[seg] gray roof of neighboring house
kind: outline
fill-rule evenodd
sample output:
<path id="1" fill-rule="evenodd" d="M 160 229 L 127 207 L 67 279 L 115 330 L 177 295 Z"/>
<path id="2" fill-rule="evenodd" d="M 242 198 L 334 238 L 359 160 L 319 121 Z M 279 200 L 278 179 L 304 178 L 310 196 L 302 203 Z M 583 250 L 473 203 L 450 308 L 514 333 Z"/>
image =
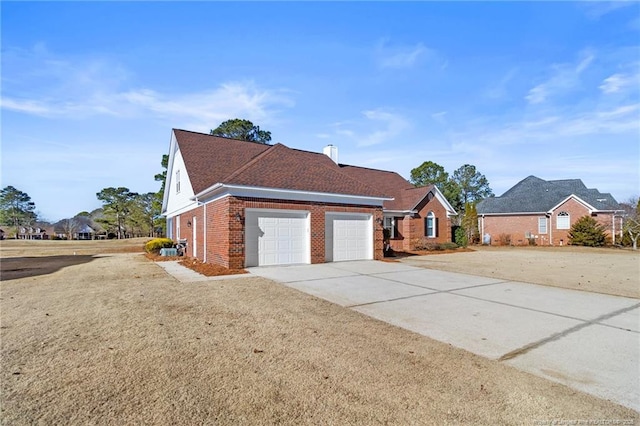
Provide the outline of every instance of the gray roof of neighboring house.
<path id="1" fill-rule="evenodd" d="M 571 195 L 575 195 L 599 211 L 606 211 L 621 210 L 620 206 L 610 193 L 601 193 L 596 189 L 587 188 L 580 179 L 553 180 L 547 181 L 534 176 L 528 176 L 499 197 L 486 198 L 476 205 L 478 214 L 517 213 L 532 213 L 547 212 Z"/>

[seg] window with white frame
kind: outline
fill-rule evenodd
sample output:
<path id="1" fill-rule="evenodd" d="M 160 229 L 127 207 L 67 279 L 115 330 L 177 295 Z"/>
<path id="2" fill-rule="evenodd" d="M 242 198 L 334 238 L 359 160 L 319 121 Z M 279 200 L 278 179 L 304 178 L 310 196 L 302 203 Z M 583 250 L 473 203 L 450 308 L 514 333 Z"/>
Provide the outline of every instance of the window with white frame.
<path id="1" fill-rule="evenodd" d="M 546 234 L 547 232 L 547 218 L 545 217 L 540 217 L 538 221 L 538 233 L 541 234 Z"/>
<path id="2" fill-rule="evenodd" d="M 425 236 L 431 238 L 435 238 L 436 236 L 437 228 L 436 223 L 436 219 L 435 215 L 433 211 L 430 211 L 425 219 Z"/>
<path id="3" fill-rule="evenodd" d="M 395 219 L 394 217 L 390 217 L 386 216 L 388 217 L 384 217 L 384 223 L 383 227 L 389 231 L 390 238 L 394 238 L 395 236 Z"/>
<path id="4" fill-rule="evenodd" d="M 180 170 L 176 171 L 176 193 L 180 193 Z"/>
<path id="5" fill-rule="evenodd" d="M 557 229 L 570 229 L 570 216 L 568 212 L 563 211 L 557 214 Z"/>

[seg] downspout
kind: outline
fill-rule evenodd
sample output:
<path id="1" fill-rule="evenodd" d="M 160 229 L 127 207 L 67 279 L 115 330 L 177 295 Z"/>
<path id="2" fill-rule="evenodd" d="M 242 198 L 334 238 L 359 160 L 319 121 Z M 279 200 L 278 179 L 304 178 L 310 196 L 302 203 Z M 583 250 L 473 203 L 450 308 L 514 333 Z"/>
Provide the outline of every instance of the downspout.
<path id="1" fill-rule="evenodd" d="M 623 236 L 624 238 L 623 232 L 623 228 L 624 210 L 614 210 L 612 217 L 612 230 L 613 244 L 615 244 L 616 240 L 616 229 L 615 225 L 616 215 L 617 213 L 621 213 L 621 214 L 617 216 L 620 218 L 620 241 L 622 242 Z"/>
<path id="2" fill-rule="evenodd" d="M 553 215 L 552 214 L 548 214 L 549 223 L 548 225 L 550 242 L 550 246 L 552 246 L 554 245 L 552 232 L 553 232 L 552 219 Z M 547 216 L 546 214 L 545 216 Z"/>
<path id="3" fill-rule="evenodd" d="M 203 253 L 204 251 L 203 258 L 205 263 L 206 261 L 206 203 L 202 203 L 202 204 L 204 208 L 203 218 L 203 222 L 204 222 L 201 227 L 202 228 L 202 232 L 203 238 L 202 237 L 203 245 Z M 195 195 L 194 200 L 196 203 L 196 207 L 200 202 L 197 196 L 196 197 Z"/>
<path id="4" fill-rule="evenodd" d="M 202 227 L 203 229 L 203 245 L 204 243 L 203 249 L 204 253 L 203 258 L 205 264 L 207 261 L 207 231 L 206 233 L 207 225 L 207 205 L 208 204 L 204 203 L 204 212 L 203 214 L 204 218 Z"/>

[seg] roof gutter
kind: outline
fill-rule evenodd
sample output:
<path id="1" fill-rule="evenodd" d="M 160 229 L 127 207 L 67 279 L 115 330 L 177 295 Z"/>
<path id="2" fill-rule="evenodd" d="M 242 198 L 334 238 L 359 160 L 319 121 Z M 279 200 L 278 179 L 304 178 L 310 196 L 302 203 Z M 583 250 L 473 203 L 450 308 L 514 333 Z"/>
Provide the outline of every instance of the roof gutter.
<path id="1" fill-rule="evenodd" d="M 217 183 L 196 194 L 192 197 L 189 199 L 192 201 L 196 201 L 199 199 L 218 191 L 219 189 L 223 188 L 223 184 Z"/>
<path id="2" fill-rule="evenodd" d="M 383 209 L 383 214 L 388 215 L 398 214 L 399 215 L 413 215 L 418 213 L 418 211 L 414 209 L 412 210 L 397 210 Z"/>
<path id="3" fill-rule="evenodd" d="M 299 199 L 309 199 L 315 197 L 334 198 L 338 201 L 351 199 L 359 200 L 367 204 L 377 204 L 381 205 L 385 201 L 393 201 L 394 197 L 378 196 L 370 196 L 350 194 L 329 193 L 309 191 L 261 187 L 238 185 L 217 183 L 194 195 L 190 200 L 202 202 L 202 199 L 224 193 L 235 196 L 260 196 L 266 198 Z"/>

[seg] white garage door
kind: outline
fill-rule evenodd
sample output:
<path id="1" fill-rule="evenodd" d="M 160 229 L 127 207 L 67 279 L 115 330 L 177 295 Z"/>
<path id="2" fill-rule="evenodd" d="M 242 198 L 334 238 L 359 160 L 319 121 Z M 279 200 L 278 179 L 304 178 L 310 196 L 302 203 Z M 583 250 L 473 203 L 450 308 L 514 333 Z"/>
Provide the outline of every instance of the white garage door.
<path id="1" fill-rule="evenodd" d="M 329 213 L 326 215 L 325 230 L 325 234 L 326 240 L 325 245 L 326 261 L 340 261 L 373 259 L 373 237 L 372 216 L 364 214 L 360 215 L 350 214 Z"/>
<path id="2" fill-rule="evenodd" d="M 246 249 L 245 266 L 261 266 L 310 263 L 309 226 L 309 212 L 296 212 L 251 210 L 247 209 L 245 213 L 245 245 Z"/>

